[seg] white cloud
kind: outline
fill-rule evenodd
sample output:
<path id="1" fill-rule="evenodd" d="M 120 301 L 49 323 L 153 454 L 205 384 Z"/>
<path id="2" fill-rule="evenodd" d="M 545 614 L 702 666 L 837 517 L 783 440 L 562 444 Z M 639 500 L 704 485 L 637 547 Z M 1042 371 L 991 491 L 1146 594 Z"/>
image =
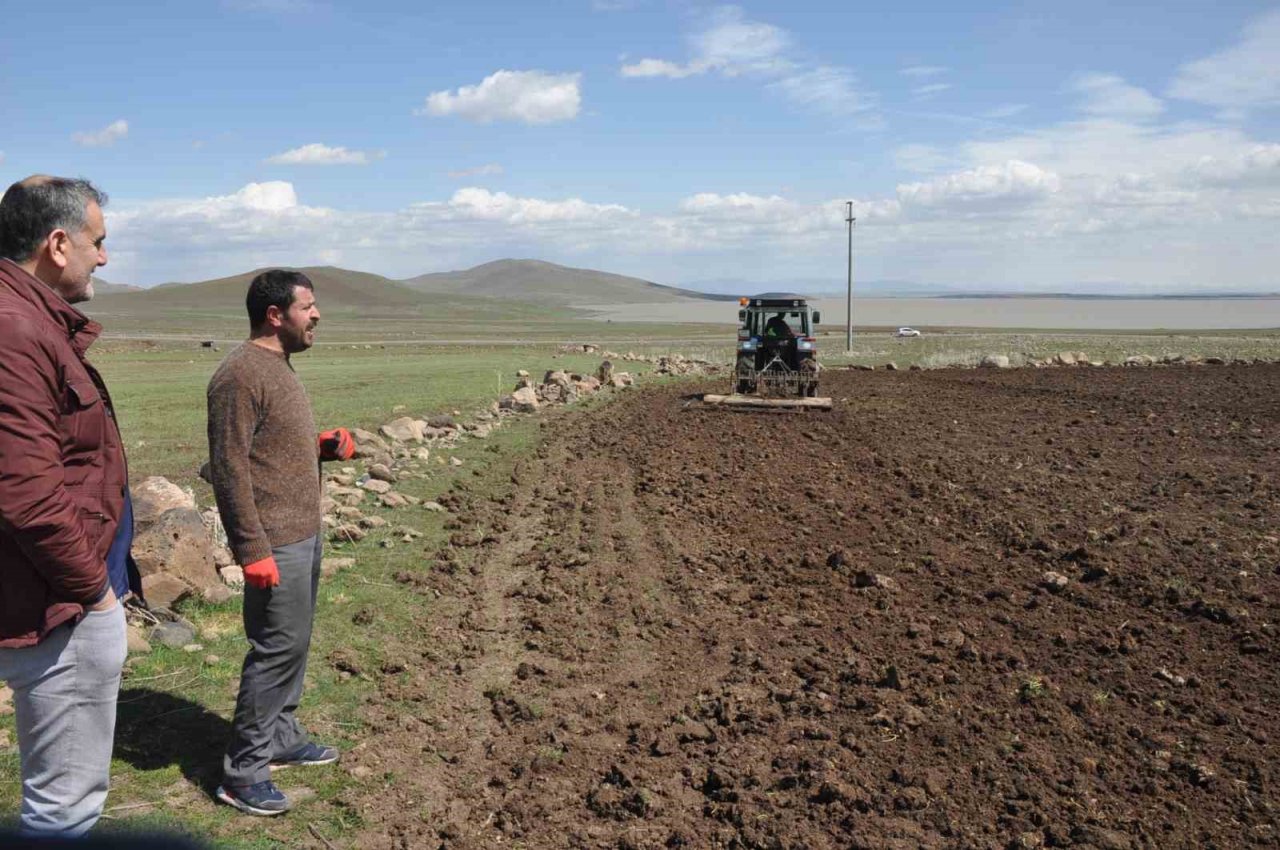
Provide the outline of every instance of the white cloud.
<path id="1" fill-rule="evenodd" d="M 495 163 L 488 163 L 483 165 L 462 169 L 449 171 L 448 176 L 456 179 L 477 176 L 485 176 L 500 175 L 504 173 L 504 169 L 502 165 Z"/>
<path id="2" fill-rule="evenodd" d="M 109 146 L 128 135 L 128 122 L 123 119 L 118 119 L 100 130 L 87 132 L 77 132 L 72 134 L 72 140 L 81 146 L 92 147 Z"/>
<path id="3" fill-rule="evenodd" d="M 349 150 L 344 147 L 332 147 L 319 143 L 312 143 L 271 156 L 265 161 L 272 164 L 289 165 L 365 165 L 373 158 L 379 158 L 379 154 L 370 155 L 362 151 Z"/>
<path id="4" fill-rule="evenodd" d="M 948 68 L 940 66 L 920 65 L 905 67 L 900 69 L 900 73 L 905 76 L 918 79 L 924 79 L 940 75 L 949 72 Z"/>
<path id="5" fill-rule="evenodd" d="M 908 144 L 895 149 L 892 154 L 895 165 L 901 169 L 913 172 L 935 172 L 950 165 L 953 159 L 936 146 L 920 144 Z"/>
<path id="6" fill-rule="evenodd" d="M 912 89 L 912 93 L 917 96 L 926 96 L 943 92 L 952 88 L 952 84 L 942 83 L 935 83 L 916 87 Z"/>
<path id="7" fill-rule="evenodd" d="M 515 197 L 503 192 L 494 193 L 482 188 L 468 187 L 455 192 L 447 204 L 450 211 L 458 217 L 505 222 L 513 224 L 596 221 L 602 218 L 629 214 L 626 207 L 614 204 L 594 204 L 575 198 L 558 201 Z"/>
<path id="8" fill-rule="evenodd" d="M 462 86 L 454 92 L 444 91 L 434 92 L 427 97 L 424 108 L 418 112 L 438 116 L 454 115 L 482 123 L 503 120 L 539 124 L 570 120 L 577 116 L 581 107 L 580 73 L 554 74 L 539 70 L 525 71 L 499 70 L 475 86 Z"/>
<path id="9" fill-rule="evenodd" d="M 787 75 L 770 85 L 771 89 L 780 91 L 794 102 L 834 115 L 846 115 L 872 109 L 875 102 L 858 90 L 851 72 L 844 68 L 823 66 Z"/>
<path id="10" fill-rule="evenodd" d="M 750 19 L 737 6 L 724 6 L 714 10 L 689 38 L 691 57 L 684 63 L 658 58 L 646 58 L 620 66 L 621 76 L 634 78 L 657 77 L 676 79 L 714 72 L 729 78 L 749 76 L 768 80 L 768 89 L 778 92 L 797 105 L 836 115 L 863 113 L 874 107 L 874 95 L 861 90 L 852 71 L 845 67 L 821 64 L 792 57 L 793 39 L 788 32 L 774 25 Z"/>
<path id="11" fill-rule="evenodd" d="M 692 36 L 691 41 L 698 60 L 732 75 L 754 71 L 772 71 L 781 63 L 788 65 L 781 57 L 790 44 L 790 36 L 783 30 L 773 25 L 748 19 L 739 7 L 726 6 L 713 11 L 709 26 Z"/>
<path id="12" fill-rule="evenodd" d="M 1231 110 L 1280 105 L 1280 10 L 1274 10 L 1252 21 L 1244 30 L 1238 43 L 1208 57 L 1188 63 L 1180 68 L 1169 89 L 1169 96 Z"/>
<path id="13" fill-rule="evenodd" d="M 1024 204 L 1042 199 L 1058 191 L 1062 187 L 1059 176 L 1033 164 L 1010 159 L 1001 165 L 990 165 L 946 175 L 930 181 L 902 184 L 897 187 L 897 196 L 904 206 L 915 206 L 932 208 L 989 206 L 993 204 Z"/>
<path id="14" fill-rule="evenodd" d="M 1193 184 L 1212 186 L 1273 186 L 1280 181 L 1280 144 L 1260 144 L 1230 155 L 1215 156 L 1205 155 L 1187 169 L 1188 181 Z"/>
<path id="15" fill-rule="evenodd" d="M 1164 111 L 1164 104 L 1144 89 L 1128 84 L 1119 76 L 1095 73 L 1081 76 L 1074 81 L 1073 89 L 1085 98 L 1081 109 L 1088 114 L 1103 117 L 1126 118 L 1138 120 L 1152 118 Z"/>
<path id="16" fill-rule="evenodd" d="M 682 65 L 665 60 L 646 58 L 632 64 L 624 64 L 620 70 L 621 76 L 634 78 L 657 77 L 665 77 L 673 79 L 678 79 L 706 72 L 712 67 L 708 64 L 702 63 L 691 63 L 687 65 Z"/>

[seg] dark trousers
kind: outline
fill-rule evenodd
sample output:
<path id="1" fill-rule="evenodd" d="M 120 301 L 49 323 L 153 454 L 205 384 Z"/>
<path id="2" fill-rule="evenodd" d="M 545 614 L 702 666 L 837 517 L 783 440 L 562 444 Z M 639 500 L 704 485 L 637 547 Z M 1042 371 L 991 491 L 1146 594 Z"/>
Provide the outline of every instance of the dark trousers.
<path id="1" fill-rule="evenodd" d="M 244 660 L 230 743 L 224 759 L 224 781 L 227 785 L 244 786 L 268 780 L 270 760 L 289 754 L 309 741 L 295 715 L 302 694 L 320 577 L 322 540 L 317 536 L 271 550 L 280 572 L 280 585 L 263 590 L 246 584 L 243 609 L 244 628 L 251 647 Z"/>

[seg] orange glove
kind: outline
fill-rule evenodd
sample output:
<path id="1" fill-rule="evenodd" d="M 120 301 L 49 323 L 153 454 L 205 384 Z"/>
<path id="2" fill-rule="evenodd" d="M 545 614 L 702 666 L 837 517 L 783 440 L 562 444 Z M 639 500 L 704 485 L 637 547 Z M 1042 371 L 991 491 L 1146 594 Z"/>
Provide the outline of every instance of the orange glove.
<path id="1" fill-rule="evenodd" d="M 279 585 L 280 581 L 278 567 L 272 555 L 268 557 L 244 566 L 243 570 L 246 583 L 260 589 L 266 589 Z"/>
<path id="2" fill-rule="evenodd" d="M 348 460 L 353 457 L 355 450 L 355 443 L 349 431 L 345 428 L 338 428 L 320 433 L 317 438 L 319 454 L 321 461 Z"/>

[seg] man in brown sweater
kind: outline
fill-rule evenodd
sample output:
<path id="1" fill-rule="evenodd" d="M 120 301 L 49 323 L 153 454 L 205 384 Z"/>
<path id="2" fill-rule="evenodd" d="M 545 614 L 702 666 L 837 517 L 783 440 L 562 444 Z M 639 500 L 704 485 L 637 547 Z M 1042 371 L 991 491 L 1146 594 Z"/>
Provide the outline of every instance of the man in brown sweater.
<path id="1" fill-rule="evenodd" d="M 245 300 L 251 324 L 250 340 L 229 352 L 211 379 L 207 394 L 211 480 L 230 546 L 245 573 L 244 623 L 250 647 L 244 662 L 230 745 L 224 759 L 224 781 L 215 794 L 220 800 L 253 815 L 276 815 L 288 810 L 290 803 L 269 778 L 271 769 L 297 765 L 319 765 L 337 762 L 338 750 L 311 742 L 295 716 L 302 692 L 320 575 L 321 557 L 320 460 L 348 459 L 355 448 L 345 428 L 317 435 L 308 397 L 290 362 L 290 356 L 310 348 L 319 316 L 312 282 L 300 272 L 271 270 L 254 277 Z"/>

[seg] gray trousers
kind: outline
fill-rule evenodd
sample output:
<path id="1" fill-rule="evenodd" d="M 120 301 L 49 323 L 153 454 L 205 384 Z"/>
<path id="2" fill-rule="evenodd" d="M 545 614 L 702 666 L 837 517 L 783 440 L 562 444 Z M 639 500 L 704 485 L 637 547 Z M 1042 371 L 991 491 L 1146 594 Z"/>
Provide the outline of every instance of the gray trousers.
<path id="1" fill-rule="evenodd" d="M 81 622 L 59 626 L 35 647 L 0 648 L 0 678 L 13 689 L 22 778 L 21 829 L 24 833 L 79 837 L 99 820 L 107 796 L 121 672 L 127 652 L 124 606 L 118 603 L 110 611 L 87 612 Z"/>
<path id="2" fill-rule="evenodd" d="M 269 779 L 269 762 L 275 757 L 287 755 L 307 743 L 309 738 L 294 716 L 302 694 L 320 577 L 322 540 L 317 536 L 271 550 L 280 572 L 280 585 L 265 590 L 246 585 L 242 615 L 250 649 L 244 660 L 230 743 L 223 762 L 224 784 L 234 786 L 249 785 Z"/>

